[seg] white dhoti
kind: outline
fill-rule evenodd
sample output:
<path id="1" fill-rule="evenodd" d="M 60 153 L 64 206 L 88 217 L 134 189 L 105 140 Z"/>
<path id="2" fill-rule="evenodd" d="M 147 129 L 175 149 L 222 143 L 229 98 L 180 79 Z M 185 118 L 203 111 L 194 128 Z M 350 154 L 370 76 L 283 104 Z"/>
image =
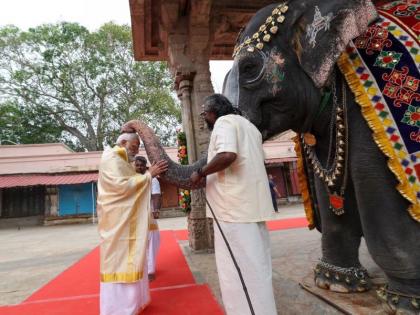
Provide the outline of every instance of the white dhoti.
<path id="1" fill-rule="evenodd" d="M 156 261 L 159 248 L 160 244 L 160 236 L 158 226 L 156 221 L 153 217 L 152 219 L 152 223 L 150 225 L 149 237 L 148 254 L 147 260 L 148 264 L 148 274 L 154 274 L 156 271 Z"/>
<path id="2" fill-rule="evenodd" d="M 272 283 L 272 269 L 269 237 L 265 222 L 251 223 L 232 223 L 219 221 L 222 229 L 229 243 L 242 274 L 256 315 L 273 315 L 277 314 Z M 229 315 L 242 315 L 251 314 L 240 280 L 238 273 L 234 265 L 226 245 L 216 225 L 214 226 L 215 247 L 215 254 L 219 280 L 225 312 Z"/>
<path id="3" fill-rule="evenodd" d="M 132 283 L 122 283 L 100 282 L 100 315 L 138 315 L 150 302 L 149 282 L 147 275 L 147 264 L 144 264 L 144 271 L 142 280 Z"/>

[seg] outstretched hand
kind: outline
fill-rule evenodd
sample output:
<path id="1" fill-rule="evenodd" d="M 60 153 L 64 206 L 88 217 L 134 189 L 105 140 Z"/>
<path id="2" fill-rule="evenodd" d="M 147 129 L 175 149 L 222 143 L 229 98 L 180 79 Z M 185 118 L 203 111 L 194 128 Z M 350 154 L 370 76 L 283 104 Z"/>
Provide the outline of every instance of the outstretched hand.
<path id="1" fill-rule="evenodd" d="M 126 122 L 121 128 L 121 132 L 124 133 L 131 133 L 138 132 L 140 128 L 140 121 L 138 120 L 133 120 Z"/>
<path id="2" fill-rule="evenodd" d="M 152 177 L 156 177 L 156 176 L 161 174 L 167 171 L 168 167 L 168 165 L 167 161 L 163 160 L 159 160 L 161 161 L 155 162 L 149 167 L 149 171 Z"/>

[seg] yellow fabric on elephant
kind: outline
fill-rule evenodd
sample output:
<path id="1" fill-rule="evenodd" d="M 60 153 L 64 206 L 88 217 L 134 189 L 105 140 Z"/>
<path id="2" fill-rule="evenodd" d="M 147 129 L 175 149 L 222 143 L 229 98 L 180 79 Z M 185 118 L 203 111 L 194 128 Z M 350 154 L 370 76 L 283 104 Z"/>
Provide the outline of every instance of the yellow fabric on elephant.
<path id="1" fill-rule="evenodd" d="M 98 216 L 99 222 L 98 227 L 101 240 L 100 253 L 101 282 L 133 283 L 143 278 L 143 267 L 146 260 L 146 255 L 150 212 L 150 187 L 151 177 L 149 173 L 139 175 L 128 161 L 126 150 L 117 146 L 112 149 L 104 150 L 100 163 L 98 185 Z"/>
<path id="2" fill-rule="evenodd" d="M 360 60 L 359 54 L 352 57 L 351 59 L 348 52 L 343 52 L 339 58 L 337 63 L 356 99 L 361 108 L 361 112 L 366 121 L 373 132 L 373 138 L 379 148 L 388 159 L 388 167 L 395 176 L 398 181 L 397 189 L 402 196 L 411 203 L 408 210 L 411 217 L 418 222 L 420 222 L 420 200 L 419 195 L 420 191 L 418 183 L 419 178 L 415 176 L 415 181 L 411 182 L 409 178 L 411 173 L 407 172 L 404 168 L 399 154 L 406 150 L 405 146 L 398 150 L 389 137 L 386 131 L 387 127 L 383 122 L 383 118 L 377 112 L 365 85 L 356 72 L 354 64 Z M 356 52 L 354 45 L 350 43 L 348 50 L 352 49 Z M 372 81 L 374 86 L 378 83 Z M 387 104 L 384 100 L 382 104 Z"/>

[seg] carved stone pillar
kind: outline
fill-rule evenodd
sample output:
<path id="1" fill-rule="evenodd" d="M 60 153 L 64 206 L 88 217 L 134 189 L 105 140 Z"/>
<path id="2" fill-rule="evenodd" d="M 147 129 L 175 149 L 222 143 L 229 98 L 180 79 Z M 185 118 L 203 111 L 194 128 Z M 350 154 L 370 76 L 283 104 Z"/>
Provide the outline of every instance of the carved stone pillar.
<path id="1" fill-rule="evenodd" d="M 194 79 L 192 94 L 193 112 L 196 119 L 193 121 L 195 134 L 196 134 L 196 146 L 199 158 L 207 153 L 209 141 L 210 133 L 203 119 L 199 115 L 202 110 L 202 105 L 204 98 L 213 93 L 213 87 L 211 81 L 209 66 L 209 59 L 205 58 L 200 58 L 200 60 L 196 60 L 195 64 L 197 73 Z M 203 239 L 205 235 L 206 249 L 214 249 L 212 219 L 206 219 L 206 213 L 205 190 L 199 190 L 192 193 L 192 203 L 194 211 L 191 211 L 189 218 L 189 224 L 195 232 L 203 233 Z M 190 239 L 190 245 L 192 245 Z"/>
<path id="2" fill-rule="evenodd" d="M 179 98 L 182 104 L 182 110 L 183 128 L 186 134 L 189 163 L 193 163 L 206 154 L 209 140 L 209 132 L 203 120 L 200 116 L 202 102 L 205 97 L 213 93 L 213 89 L 210 77 L 209 64 L 209 53 L 211 45 L 210 30 L 210 24 L 211 0 L 191 0 L 188 14 L 184 16 L 178 16 L 173 7 L 162 4 L 162 24 L 168 35 L 168 59 L 171 71 L 175 77 L 175 86 Z M 205 190 L 197 190 L 192 192 L 191 199 L 191 211 L 188 217 L 188 224 L 190 247 L 194 250 L 200 250 L 213 248 L 213 235 L 212 226 L 206 217 Z"/>
<path id="3" fill-rule="evenodd" d="M 211 81 L 206 82 L 204 78 L 210 79 L 210 76 L 200 74 L 196 75 L 187 73 L 182 75 L 178 74 L 175 86 L 177 90 L 177 94 L 182 104 L 182 112 L 183 128 L 186 134 L 189 163 L 193 163 L 202 157 L 207 151 L 209 133 L 203 121 L 200 117 L 202 99 L 212 93 L 212 88 Z M 205 192 L 204 190 L 194 190 L 191 195 L 191 211 L 188 217 L 188 226 L 190 247 L 194 250 L 201 250 L 213 248 L 213 234 L 211 222 L 206 217 Z M 195 81 L 198 75 L 199 80 Z"/>
<path id="4" fill-rule="evenodd" d="M 182 119 L 183 129 L 186 135 L 187 143 L 187 148 L 189 163 L 191 163 L 197 160 L 195 135 L 194 130 L 192 123 L 193 117 L 191 99 L 192 80 L 195 74 L 182 75 L 179 79 L 180 83 L 179 81 L 177 92 L 178 98 L 180 99 L 182 106 Z"/>

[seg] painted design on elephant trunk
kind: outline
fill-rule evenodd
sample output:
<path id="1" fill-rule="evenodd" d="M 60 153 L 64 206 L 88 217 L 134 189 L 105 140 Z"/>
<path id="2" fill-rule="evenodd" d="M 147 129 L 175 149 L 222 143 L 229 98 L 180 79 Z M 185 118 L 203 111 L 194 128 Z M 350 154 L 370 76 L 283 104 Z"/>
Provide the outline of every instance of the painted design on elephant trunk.
<path id="1" fill-rule="evenodd" d="M 162 146 L 159 139 L 151 128 L 144 123 L 140 121 L 140 126 L 138 133 L 144 144 L 147 155 L 151 163 L 161 160 L 164 160 L 168 162 L 168 170 L 159 176 L 163 181 L 181 188 L 189 190 L 193 188 L 190 178 L 192 173 L 202 167 L 207 163 L 207 157 L 204 156 L 193 164 L 189 165 L 180 165 L 169 158 Z M 194 187 L 195 189 L 205 187 L 205 181 L 198 187 Z"/>
<path id="2" fill-rule="evenodd" d="M 276 49 L 273 49 L 270 54 L 267 60 L 265 78 L 268 83 L 272 85 L 272 94 L 275 95 L 281 91 L 281 82 L 283 82 L 285 78 L 285 74 L 283 70 L 285 61 L 281 53 L 277 52 Z"/>

